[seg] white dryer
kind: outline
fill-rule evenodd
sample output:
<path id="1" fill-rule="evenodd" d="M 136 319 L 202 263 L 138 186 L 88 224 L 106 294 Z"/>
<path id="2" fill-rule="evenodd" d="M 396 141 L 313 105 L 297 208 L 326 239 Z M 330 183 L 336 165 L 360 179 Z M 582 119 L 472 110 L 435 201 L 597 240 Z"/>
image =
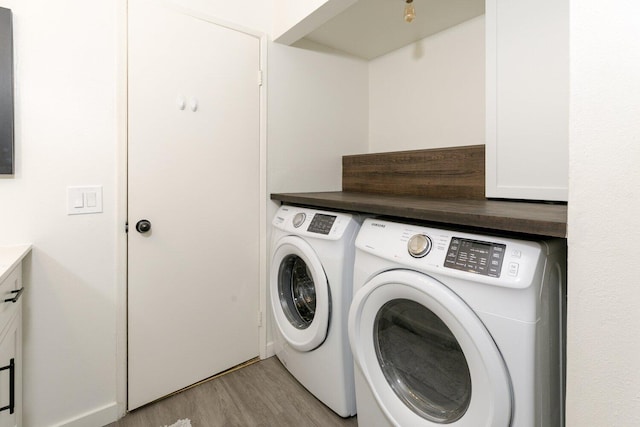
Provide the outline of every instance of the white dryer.
<path id="1" fill-rule="evenodd" d="M 361 222 L 357 216 L 344 213 L 322 211 L 292 206 L 281 206 L 273 220 L 269 292 L 274 323 L 274 343 L 276 355 L 293 376 L 309 391 L 340 416 L 347 417 L 356 413 L 352 355 L 349 346 L 346 325 L 348 312 L 353 293 L 352 287 L 355 240 Z"/>
<path id="2" fill-rule="evenodd" d="M 566 244 L 564 240 L 530 241 L 424 227 L 368 218 L 363 224 L 356 242 L 356 256 L 354 270 L 354 297 L 349 315 L 348 330 L 356 367 L 355 374 L 359 425 L 366 427 L 428 427 L 445 425 L 453 427 L 558 427 L 563 425 L 564 403 L 564 328 L 566 260 Z"/>

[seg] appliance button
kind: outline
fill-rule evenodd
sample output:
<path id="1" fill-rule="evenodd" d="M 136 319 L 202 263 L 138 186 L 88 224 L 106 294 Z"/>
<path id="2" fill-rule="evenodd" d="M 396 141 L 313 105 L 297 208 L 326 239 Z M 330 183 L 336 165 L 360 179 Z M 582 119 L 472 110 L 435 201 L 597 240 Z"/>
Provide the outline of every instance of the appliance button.
<path id="1" fill-rule="evenodd" d="M 514 276 L 514 277 L 518 275 L 519 265 L 518 263 L 512 262 L 510 263 L 509 264 L 508 271 L 508 275 L 510 276 Z"/>
<path id="2" fill-rule="evenodd" d="M 520 250 L 514 249 L 511 254 L 513 258 L 521 258 L 521 257 L 522 254 Z"/>

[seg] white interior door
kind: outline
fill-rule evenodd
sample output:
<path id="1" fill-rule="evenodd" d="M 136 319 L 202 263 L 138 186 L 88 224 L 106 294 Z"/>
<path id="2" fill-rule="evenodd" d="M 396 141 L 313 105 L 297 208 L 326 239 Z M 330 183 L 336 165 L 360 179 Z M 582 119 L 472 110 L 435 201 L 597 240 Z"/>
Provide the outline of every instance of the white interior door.
<path id="1" fill-rule="evenodd" d="M 173 9 L 165 2 L 146 0 L 129 0 L 129 52 L 128 219 L 128 408 L 133 409 L 254 357 L 259 353 L 258 319 L 259 303 L 260 137 L 259 38 L 226 28 Z M 150 222 L 151 230 L 138 232 L 135 224 L 144 219 Z"/>

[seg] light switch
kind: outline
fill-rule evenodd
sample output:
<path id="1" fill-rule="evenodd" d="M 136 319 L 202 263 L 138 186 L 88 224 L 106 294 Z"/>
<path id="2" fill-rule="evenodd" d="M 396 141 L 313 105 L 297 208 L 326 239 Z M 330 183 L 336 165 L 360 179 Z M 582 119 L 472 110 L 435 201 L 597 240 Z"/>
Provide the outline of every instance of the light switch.
<path id="1" fill-rule="evenodd" d="M 72 187 L 67 187 L 67 213 L 70 215 L 96 213 L 100 213 L 103 211 L 102 206 L 102 186 L 74 186 Z"/>
<path id="2" fill-rule="evenodd" d="M 85 193 L 87 207 L 91 208 L 91 207 L 95 208 L 97 205 L 97 201 L 96 192 L 92 191 L 89 191 Z"/>
<path id="3" fill-rule="evenodd" d="M 84 198 L 82 193 L 78 193 L 74 195 L 73 207 L 76 208 L 83 208 L 84 206 Z"/>

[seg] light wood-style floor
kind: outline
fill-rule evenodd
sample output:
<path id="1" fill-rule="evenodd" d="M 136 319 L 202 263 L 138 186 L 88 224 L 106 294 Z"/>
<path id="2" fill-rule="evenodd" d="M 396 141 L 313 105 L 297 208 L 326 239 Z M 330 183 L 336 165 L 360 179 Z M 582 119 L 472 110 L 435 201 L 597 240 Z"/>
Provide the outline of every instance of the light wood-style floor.
<path id="1" fill-rule="evenodd" d="M 162 427 L 173 424 L 179 419 L 189 418 L 193 427 L 249 427 L 253 426 L 276 427 L 357 427 L 356 417 L 343 419 L 330 410 L 299 384 L 291 374 L 284 368 L 276 357 L 271 357 L 199 385 L 172 396 L 133 411 L 120 420 L 106 427 Z"/>

